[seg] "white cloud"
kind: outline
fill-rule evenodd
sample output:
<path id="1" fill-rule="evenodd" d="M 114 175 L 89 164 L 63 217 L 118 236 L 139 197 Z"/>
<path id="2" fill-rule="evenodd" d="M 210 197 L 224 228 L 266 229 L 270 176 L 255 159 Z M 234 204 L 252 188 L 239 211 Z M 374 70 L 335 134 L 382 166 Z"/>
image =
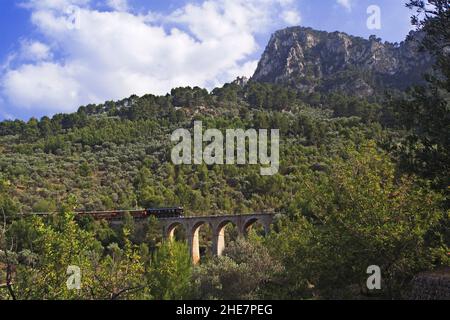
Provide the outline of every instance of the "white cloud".
<path id="1" fill-rule="evenodd" d="M 301 22 L 301 17 L 298 11 L 296 10 L 287 10 L 282 13 L 282 17 L 285 22 L 290 25 L 299 25 Z"/>
<path id="2" fill-rule="evenodd" d="M 226 80 L 225 81 L 229 81 L 230 79 L 234 79 L 238 77 L 239 76 L 243 76 L 248 78 L 252 77 L 257 67 L 259 60 L 251 60 L 235 67 L 230 69 L 225 75 Z M 221 85 L 224 81 L 219 81 L 213 85 L 217 86 Z"/>
<path id="3" fill-rule="evenodd" d="M 337 0 L 337 3 L 342 6 L 349 11 L 353 10 L 352 9 L 353 4 L 353 0 Z"/>
<path id="4" fill-rule="evenodd" d="M 126 0 L 107 0 L 107 5 L 112 9 L 116 11 L 128 11 L 129 9 L 128 1 Z"/>
<path id="5" fill-rule="evenodd" d="M 174 87 L 187 85 L 209 87 L 221 84 L 242 75 L 251 76 L 256 68 L 255 54 L 259 48 L 255 37 L 257 33 L 266 32 L 282 26 L 279 17 L 289 24 L 298 24 L 300 17 L 290 0 L 206 0 L 198 4 L 188 4 L 165 16 L 154 11 L 144 16 L 116 9 L 112 12 L 95 10 L 88 0 L 31 0 L 25 4 L 32 12 L 31 20 L 46 41 L 28 40 L 22 47 L 22 56 L 0 74 L 0 96 L 19 109 L 43 111 L 49 113 L 74 110 L 80 105 L 127 97 L 133 94 L 142 95 L 147 93 L 164 94 Z M 108 3 L 119 5 L 117 0 Z M 66 6 L 72 6 L 69 11 Z"/>
<path id="6" fill-rule="evenodd" d="M 5 95 L 9 98 L 13 98 L 16 105 L 25 109 L 40 108 L 38 109 L 54 108 L 55 111 L 68 111 L 73 110 L 73 104 L 78 102 L 79 86 L 76 81 L 72 78 L 70 68 L 64 68 L 58 65 L 48 62 L 36 64 L 27 64 L 22 66 L 16 70 L 12 70 L 6 74 L 2 83 Z"/>
<path id="7" fill-rule="evenodd" d="M 21 46 L 21 50 L 20 57 L 25 60 L 34 61 L 40 61 L 50 59 L 52 58 L 52 54 L 50 50 L 50 47 L 43 43 L 38 41 L 22 41 Z"/>

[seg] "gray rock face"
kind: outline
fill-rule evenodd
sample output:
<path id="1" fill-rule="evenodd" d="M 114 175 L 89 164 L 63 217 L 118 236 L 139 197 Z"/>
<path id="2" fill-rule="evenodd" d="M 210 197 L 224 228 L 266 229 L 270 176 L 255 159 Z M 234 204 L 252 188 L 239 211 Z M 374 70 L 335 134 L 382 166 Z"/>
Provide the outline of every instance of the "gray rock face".
<path id="1" fill-rule="evenodd" d="M 407 40 L 399 44 L 384 43 L 372 36 L 369 40 L 339 32 L 330 33 L 301 27 L 293 27 L 278 31 L 273 35 L 260 61 L 252 81 L 292 85 L 305 92 L 324 91 L 341 91 L 361 96 L 369 96 L 376 92 L 389 88 L 404 89 L 409 86 L 421 82 L 424 74 L 430 70 L 432 65 L 432 59 L 427 53 L 419 52 L 417 41 Z M 411 35 L 418 38 L 418 32 Z"/>
<path id="2" fill-rule="evenodd" d="M 247 84 L 249 80 L 248 78 L 244 76 L 245 77 L 238 77 L 231 83 L 236 84 L 239 85 L 237 86 L 243 87 Z"/>

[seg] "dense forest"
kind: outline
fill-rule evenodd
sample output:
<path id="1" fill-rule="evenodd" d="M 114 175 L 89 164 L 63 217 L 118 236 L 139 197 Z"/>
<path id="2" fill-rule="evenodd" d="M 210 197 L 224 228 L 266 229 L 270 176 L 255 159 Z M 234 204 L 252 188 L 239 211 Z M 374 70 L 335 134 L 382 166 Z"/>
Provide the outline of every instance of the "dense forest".
<path id="1" fill-rule="evenodd" d="M 427 17 L 419 15 L 412 20 L 425 34 L 422 47 L 436 58 L 435 74 L 427 77 L 427 85 L 361 98 L 335 92 L 304 93 L 291 87 L 265 83 L 237 81 L 211 91 L 196 87 L 175 88 L 165 96 L 147 95 L 80 107 L 77 112 L 39 119 L 3 121 L 0 125 L 0 299 L 316 299 L 339 298 L 407 298 L 411 278 L 418 273 L 450 265 L 450 206 L 450 57 L 447 50 L 450 44 L 450 14 L 448 1 L 431 1 L 432 7 L 423 7 L 423 2 L 411 0 L 408 5 L 416 12 L 428 11 Z M 76 220 L 74 212 L 82 210 L 131 209 L 182 205 L 188 215 L 238 214 L 269 210 L 277 212 L 272 232 L 264 238 L 255 227 L 246 239 L 238 238 L 232 227 L 227 227 L 227 247 L 222 258 L 210 255 L 211 232 L 206 226 L 201 230 L 202 264 L 193 267 L 184 241 L 164 242 L 156 219 L 146 222 L 143 238 L 136 236 L 136 224 L 128 215 L 122 227 L 114 230 L 106 221 Z M 179 128 L 191 128 L 195 120 L 202 120 L 204 128 L 280 129 L 280 172 L 275 176 L 261 176 L 256 165 L 173 165 L 170 159 L 172 131 Z M 365 285 L 368 265 L 380 265 L 383 277 L 382 290 L 369 293 Z M 66 287 L 68 265 L 80 266 L 83 274 L 82 290 L 70 291 Z M 34 212 L 52 212 L 48 217 L 27 216 Z"/>

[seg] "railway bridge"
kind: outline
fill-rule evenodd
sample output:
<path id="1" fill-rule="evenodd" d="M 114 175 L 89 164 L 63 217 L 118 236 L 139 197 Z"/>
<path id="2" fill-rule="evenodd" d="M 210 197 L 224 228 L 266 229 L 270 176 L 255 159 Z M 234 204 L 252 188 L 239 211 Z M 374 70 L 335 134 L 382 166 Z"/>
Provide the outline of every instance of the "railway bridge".
<path id="1" fill-rule="evenodd" d="M 231 224 L 236 227 L 240 236 L 246 236 L 248 229 L 256 223 L 260 223 L 263 227 L 266 235 L 269 232 L 275 213 L 260 213 L 233 215 L 201 216 L 195 216 L 185 217 L 182 208 L 162 208 L 158 209 L 134 210 L 103 211 L 77 212 L 77 217 L 81 218 L 86 216 L 91 217 L 97 220 L 105 220 L 109 222 L 111 226 L 122 226 L 125 214 L 129 213 L 135 221 L 145 221 L 151 216 L 156 216 L 162 227 L 164 239 L 173 240 L 176 228 L 181 227 L 185 230 L 188 244 L 193 263 L 197 264 L 200 260 L 199 231 L 203 225 L 209 225 L 212 231 L 212 253 L 218 256 L 222 255 L 225 245 L 225 228 Z M 47 216 L 53 214 L 51 213 L 34 213 L 30 215 Z"/>
<path id="2" fill-rule="evenodd" d="M 239 235 L 245 236 L 251 226 L 258 222 L 264 227 L 265 234 L 268 234 L 274 217 L 274 213 L 253 213 L 255 214 L 232 215 L 193 217 L 182 217 L 158 218 L 163 228 L 163 234 L 164 238 L 170 241 L 174 240 L 175 230 L 181 226 L 186 232 L 186 237 L 193 263 L 195 264 L 199 263 L 200 259 L 199 232 L 200 228 L 204 225 L 210 225 L 212 232 L 212 251 L 214 255 L 221 256 L 225 247 L 225 229 L 227 225 L 231 224 L 237 227 Z"/>

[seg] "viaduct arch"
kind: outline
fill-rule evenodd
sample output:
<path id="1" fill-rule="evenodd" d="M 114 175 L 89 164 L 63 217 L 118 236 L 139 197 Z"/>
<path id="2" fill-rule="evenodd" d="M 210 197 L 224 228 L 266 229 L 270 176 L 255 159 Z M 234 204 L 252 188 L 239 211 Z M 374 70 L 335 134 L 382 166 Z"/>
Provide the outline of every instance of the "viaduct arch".
<path id="1" fill-rule="evenodd" d="M 270 226 L 273 221 L 274 214 L 266 213 L 255 213 L 255 214 L 198 217 L 161 218 L 159 220 L 163 228 L 163 234 L 164 238 L 170 241 L 174 239 L 174 232 L 178 226 L 182 226 L 186 233 L 187 241 L 192 259 L 194 264 L 198 264 L 200 260 L 199 231 L 203 225 L 210 225 L 212 232 L 212 251 L 214 255 L 221 256 L 225 247 L 225 228 L 230 224 L 236 225 L 239 235 L 246 236 L 249 228 L 253 225 L 258 222 L 264 227 L 265 234 L 270 233 Z"/>

